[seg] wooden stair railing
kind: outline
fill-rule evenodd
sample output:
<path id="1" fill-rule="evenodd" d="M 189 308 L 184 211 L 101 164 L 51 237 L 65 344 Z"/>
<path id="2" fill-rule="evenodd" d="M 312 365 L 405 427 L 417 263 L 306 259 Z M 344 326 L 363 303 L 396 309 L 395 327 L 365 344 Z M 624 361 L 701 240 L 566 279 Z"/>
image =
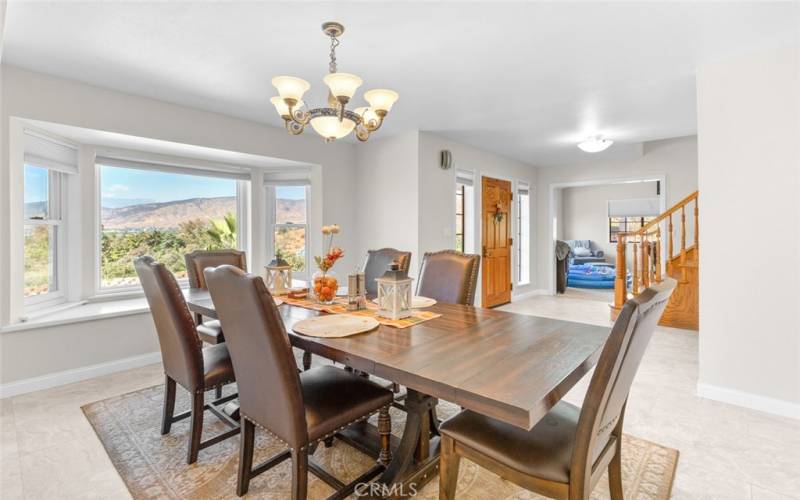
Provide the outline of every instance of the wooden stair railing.
<path id="1" fill-rule="evenodd" d="M 697 271 L 699 254 L 698 207 L 698 192 L 697 190 L 636 231 L 618 234 L 614 301 L 612 308 L 613 319 L 629 297 L 637 295 L 651 284 L 658 283 L 663 280 L 664 275 L 676 277 L 680 284 L 689 284 L 695 288 L 694 293 L 689 292 L 682 295 L 696 302 L 697 290 Z M 686 328 L 697 328 L 697 308 L 690 305 L 682 304 L 686 316 L 670 324 L 670 314 L 666 313 L 664 324 Z M 693 214 L 693 244 L 687 247 L 687 230 L 686 219 L 689 208 Z M 678 231 L 680 247 L 678 255 L 674 255 L 674 241 L 675 229 L 673 225 L 673 219 L 677 214 L 679 221 Z M 662 226 L 665 222 L 667 237 L 667 256 L 666 263 L 662 262 Z M 628 290 L 627 267 L 628 245 L 632 246 L 631 273 L 631 286 Z"/>

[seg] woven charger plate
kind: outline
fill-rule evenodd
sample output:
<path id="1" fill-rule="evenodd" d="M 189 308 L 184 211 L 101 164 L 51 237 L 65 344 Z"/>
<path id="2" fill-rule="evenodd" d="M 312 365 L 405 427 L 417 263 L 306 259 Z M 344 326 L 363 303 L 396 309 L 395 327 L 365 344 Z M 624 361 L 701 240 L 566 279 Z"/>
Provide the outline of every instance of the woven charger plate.
<path id="1" fill-rule="evenodd" d="M 379 325 L 378 321 L 371 317 L 357 316 L 342 314 L 330 314 L 311 318 L 300 321 L 294 324 L 293 331 L 300 334 L 314 337 L 331 338 L 344 337 L 366 332 L 377 328 Z"/>
<path id="2" fill-rule="evenodd" d="M 436 300 L 431 298 L 420 296 L 413 296 L 412 299 L 411 309 L 417 309 L 430 307 L 436 304 L 437 302 Z M 378 304 L 378 299 L 376 298 L 372 300 L 373 303 Z"/>

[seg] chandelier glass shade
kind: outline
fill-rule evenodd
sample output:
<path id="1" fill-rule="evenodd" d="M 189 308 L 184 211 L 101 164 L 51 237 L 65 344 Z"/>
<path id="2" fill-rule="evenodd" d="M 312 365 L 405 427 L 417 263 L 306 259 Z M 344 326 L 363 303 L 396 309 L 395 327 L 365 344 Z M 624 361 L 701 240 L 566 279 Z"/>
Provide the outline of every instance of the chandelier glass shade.
<path id="1" fill-rule="evenodd" d="M 370 135 L 381 127 L 386 116 L 400 96 L 396 92 L 386 89 L 373 89 L 364 93 L 364 98 L 370 105 L 350 110 L 346 107 L 364 81 L 356 75 L 337 71 L 335 50 L 339 43 L 338 38 L 344 32 L 344 28 L 340 23 L 328 22 L 322 25 L 323 32 L 331 38 L 329 73 L 322 78 L 328 89 L 328 107 L 307 109 L 302 97 L 311 87 L 307 81 L 293 76 L 277 76 L 271 80 L 279 95 L 270 99 L 279 115 L 284 121 L 287 131 L 293 135 L 298 135 L 304 132 L 306 125 L 310 123 L 312 128 L 328 142 L 345 137 L 355 130 L 356 137 L 361 141 L 367 141 Z"/>

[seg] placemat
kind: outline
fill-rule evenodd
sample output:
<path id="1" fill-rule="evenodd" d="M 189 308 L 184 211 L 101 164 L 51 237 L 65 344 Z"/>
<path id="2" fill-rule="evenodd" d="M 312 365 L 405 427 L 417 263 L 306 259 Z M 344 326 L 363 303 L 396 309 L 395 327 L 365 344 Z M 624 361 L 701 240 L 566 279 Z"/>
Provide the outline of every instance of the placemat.
<path id="1" fill-rule="evenodd" d="M 378 306 L 367 300 L 367 310 L 351 311 L 347 310 L 347 298 L 335 297 L 333 305 L 321 304 L 311 299 L 296 299 L 283 296 L 284 302 L 291 305 L 333 314 L 341 314 L 358 315 L 372 317 L 377 320 L 380 324 L 402 329 L 442 316 L 441 314 L 428 311 L 412 310 L 412 316 L 398 320 L 394 320 L 378 316 Z"/>

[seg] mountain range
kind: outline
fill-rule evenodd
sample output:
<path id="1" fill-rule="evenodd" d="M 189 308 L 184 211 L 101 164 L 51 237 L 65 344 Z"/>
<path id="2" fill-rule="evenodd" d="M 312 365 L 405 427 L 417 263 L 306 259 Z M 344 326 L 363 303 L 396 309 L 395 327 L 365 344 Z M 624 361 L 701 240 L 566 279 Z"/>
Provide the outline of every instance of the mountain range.
<path id="1" fill-rule="evenodd" d="M 170 229 L 176 229 L 183 223 L 199 219 L 221 219 L 227 214 L 237 214 L 236 197 L 218 197 L 216 198 L 195 198 L 164 202 L 143 203 L 117 207 L 103 206 L 102 211 L 102 224 L 104 230 L 121 231 L 138 231 L 151 228 Z M 302 222 L 305 210 L 305 200 L 277 199 L 278 221 L 287 221 Z"/>
<path id="2" fill-rule="evenodd" d="M 156 228 L 173 230 L 178 228 L 180 224 L 199 219 L 209 220 L 214 219 L 221 219 L 228 213 L 237 214 L 236 197 L 217 197 L 215 198 L 195 198 L 163 202 L 123 203 L 123 206 L 113 206 L 117 203 L 109 203 L 107 199 L 103 199 L 102 222 L 104 230 L 121 231 L 139 231 L 151 228 Z M 297 223 L 303 222 L 305 213 L 305 200 L 277 199 L 277 221 L 282 222 L 291 221 Z M 46 212 L 46 202 L 26 203 L 25 210 L 26 218 Z"/>

